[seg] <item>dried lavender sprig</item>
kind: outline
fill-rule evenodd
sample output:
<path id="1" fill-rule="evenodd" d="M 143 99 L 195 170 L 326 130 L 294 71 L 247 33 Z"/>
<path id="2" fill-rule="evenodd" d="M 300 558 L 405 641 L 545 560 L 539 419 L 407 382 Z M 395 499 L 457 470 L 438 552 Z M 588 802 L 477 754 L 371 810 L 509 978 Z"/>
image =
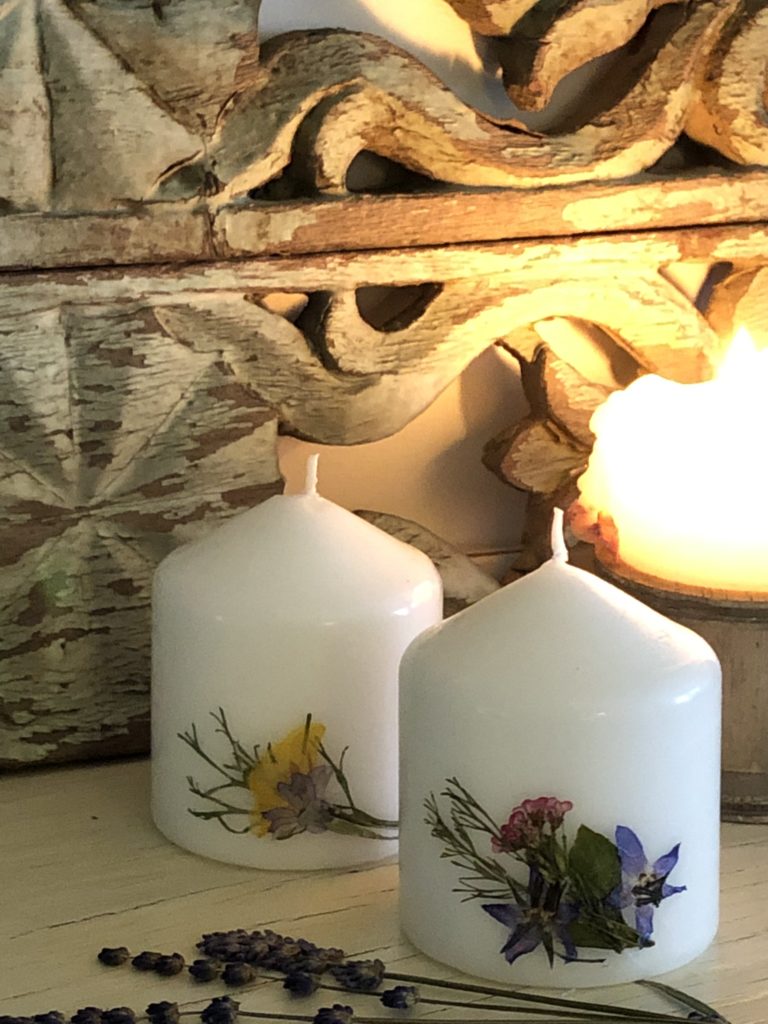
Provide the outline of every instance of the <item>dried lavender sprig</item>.
<path id="1" fill-rule="evenodd" d="M 307 1015 L 246 1011 L 240 1009 L 237 1013 L 238 1018 L 244 1017 L 262 1020 L 283 1020 L 309 1024 L 315 1021 L 315 1015 Z M 355 1024 L 392 1024 L 394 1017 L 362 1017 L 355 1015 L 354 1020 Z M 557 1017 L 548 1019 L 547 1024 L 571 1024 L 572 1017 Z M 471 1024 L 498 1024 L 498 1018 L 473 1018 Z M 626 1018 L 620 1017 L 599 1018 L 607 1024 L 622 1024 Z M 663 1024 L 671 1018 L 665 1015 L 655 1016 L 651 1015 L 648 1021 Z M 515 1024 L 542 1024 L 542 1020 L 524 1020 L 515 1020 Z M 199 1011 L 182 1011 L 179 1016 L 199 1016 Z M 687 1018 L 675 1017 L 675 1021 L 683 1021 Z"/>
<path id="2" fill-rule="evenodd" d="M 418 1003 L 422 1004 L 513 1014 L 526 1014 L 547 1018 L 546 1023 L 551 1024 L 550 1009 L 509 1004 L 474 1003 L 466 1001 L 448 999 L 444 1000 L 420 996 Z M 652 1011 L 635 1011 L 631 1008 L 619 1008 L 622 1013 L 604 1016 L 601 1007 L 601 1014 L 598 1019 L 603 1024 L 614 1022 L 626 1023 L 628 1019 L 625 1012 L 642 1014 L 642 1020 L 649 1024 L 679 1024 L 688 1018 L 662 1012 L 656 1013 Z M 595 1022 L 595 1013 L 588 1002 L 589 1009 L 573 1010 L 561 1010 L 558 1017 L 562 1021 L 584 1021 Z M 348 994 L 348 990 L 341 986 L 326 984 L 321 982 L 317 989 Z M 283 979 L 282 975 L 263 973 L 258 976 L 260 980 L 278 981 Z M 365 996 L 380 999 L 381 993 L 377 991 L 356 991 L 354 996 Z M 472 1018 L 472 1024 L 481 1024 L 480 1018 Z M 284 1015 L 277 1019 L 295 1019 L 290 1015 Z M 550 997 L 541 997 L 542 1001 L 549 1002 Z M 729 1023 L 723 1018 L 718 1019 L 725 1024 Z M 522 1024 L 517 1017 L 514 1024 Z M 239 1016 L 243 1015 L 246 1011 L 239 1011 Z M 541 1019 L 537 1024 L 545 1024 Z M 359 1022 L 362 1018 L 354 1017 Z M 561 1001 L 573 1005 L 566 1000 Z M 556 997 L 551 997 L 554 1002 Z"/>
<path id="3" fill-rule="evenodd" d="M 589 1011 L 593 1014 L 600 1014 L 600 1020 L 604 1019 L 603 1015 L 649 1022 L 663 1020 L 670 1022 L 686 1019 L 675 1015 L 658 1014 L 648 1011 L 608 1004 L 596 1003 L 551 996 L 545 996 L 517 990 L 507 989 L 469 983 L 462 983 L 397 972 L 386 971 L 385 979 L 473 993 L 551 1006 Z M 718 1018 L 707 1018 L 713 1020 Z"/>
<path id="4" fill-rule="evenodd" d="M 602 1003 L 597 1003 L 536 994 L 469 983 L 462 983 L 390 971 L 381 964 L 379 980 L 402 981 L 467 993 L 496 996 L 505 999 L 565 1009 L 586 1011 L 602 1020 L 607 1016 L 647 1023 L 663 1021 L 669 1024 L 686 1019 L 678 1016 Z M 276 933 L 264 933 L 235 930 L 228 933 L 210 933 L 197 945 L 209 955 L 220 955 L 217 949 L 210 948 L 212 939 L 217 940 L 212 945 L 218 945 L 230 936 L 235 945 L 249 939 L 258 938 L 267 940 L 272 952 L 289 941 Z M 308 948 L 319 954 L 324 952 L 312 943 L 300 939 L 290 941 L 291 946 L 299 945 Z M 720 1024 L 729 1024 L 719 1015 L 705 1014 L 703 1019 Z M 341 960 L 337 967 L 354 967 L 355 961 L 348 957 Z M 347 985 L 346 990 L 365 991 L 358 986 Z M 290 973 L 289 967 L 280 967 L 281 974 Z M 376 965 L 377 961 L 365 962 L 368 967 Z"/>
<path id="5" fill-rule="evenodd" d="M 418 1004 L 423 1004 L 447 1007 L 466 1008 L 485 1011 L 512 1013 L 527 1013 L 532 1016 L 548 1017 L 551 1011 L 547 1009 L 534 1007 L 471 1002 L 466 1001 L 436 999 L 420 996 Z M 573 1011 L 563 1010 L 558 1014 L 563 1019 L 587 1021 L 594 1021 L 594 1011 L 590 1010 Z M 649 1019 L 666 1024 L 683 1021 L 687 1019 L 676 1015 L 662 1013 L 654 1014 L 648 1011 L 652 1015 Z M 321 984 L 318 988 L 331 991 L 342 992 L 348 991 L 340 986 Z M 380 992 L 356 992 L 355 995 L 366 996 L 380 998 Z M 626 1016 L 614 1017 L 605 1017 L 601 1016 L 599 1021 L 616 1020 L 627 1021 Z"/>

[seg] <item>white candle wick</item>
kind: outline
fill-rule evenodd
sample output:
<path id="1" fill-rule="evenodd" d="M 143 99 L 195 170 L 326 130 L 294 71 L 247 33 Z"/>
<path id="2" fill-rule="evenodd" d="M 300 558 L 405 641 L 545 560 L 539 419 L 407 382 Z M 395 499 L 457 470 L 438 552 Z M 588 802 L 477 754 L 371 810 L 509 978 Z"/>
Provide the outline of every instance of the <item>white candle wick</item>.
<path id="1" fill-rule="evenodd" d="M 553 515 L 551 533 L 552 559 L 558 562 L 568 562 L 569 556 L 568 550 L 564 538 L 564 514 L 562 509 L 556 507 L 553 510 Z"/>
<path id="2" fill-rule="evenodd" d="M 306 472 L 304 485 L 301 493 L 308 495 L 317 495 L 317 485 L 319 454 L 316 453 L 309 456 L 306 466 Z"/>

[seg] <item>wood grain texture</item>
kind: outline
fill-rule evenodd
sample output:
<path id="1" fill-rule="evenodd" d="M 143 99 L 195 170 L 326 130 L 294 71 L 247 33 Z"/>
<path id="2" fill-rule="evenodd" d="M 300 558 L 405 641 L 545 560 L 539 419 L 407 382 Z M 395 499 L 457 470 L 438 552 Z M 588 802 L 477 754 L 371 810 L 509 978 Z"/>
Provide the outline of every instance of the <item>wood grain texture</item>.
<path id="1" fill-rule="evenodd" d="M 153 567 L 173 547 L 206 531 L 212 524 L 274 493 L 279 478 L 275 459 L 276 414 L 252 389 L 241 368 L 250 353 L 179 343 L 164 330 L 149 301 L 126 301 L 115 305 L 46 303 L 40 294 L 38 308 L 3 317 L 3 355 L 0 372 L 0 510 L 4 540 L 0 557 L 0 619 L 3 625 L 0 647 L 0 766 L 146 750 L 149 664 L 149 592 Z"/>
<path id="2" fill-rule="evenodd" d="M 262 49 L 261 80 L 235 98 L 206 153 L 182 163 L 161 182 L 157 197 L 173 199 L 200 193 L 213 174 L 220 184 L 219 199 L 227 201 L 261 187 L 287 167 L 296 148 L 301 155 L 301 175 L 309 187 L 332 193 L 345 193 L 347 170 L 361 151 L 371 151 L 427 176 L 457 184 L 532 187 L 598 178 L 616 178 L 636 173 L 658 160 L 681 134 L 691 94 L 694 67 L 715 43 L 733 0 L 705 0 L 686 7 L 682 23 L 669 33 L 652 60 L 610 111 L 610 117 L 596 116 L 583 125 L 553 137 L 537 135 L 515 121 L 497 125 L 466 107 L 427 70 L 379 37 L 332 30 L 292 34 L 269 41 Z"/>
<path id="3" fill-rule="evenodd" d="M 0 16 L 0 214 L 123 212 L 128 221 L 151 200 L 197 202 L 209 212 L 281 177 L 290 195 L 345 194 L 348 169 L 360 151 L 370 151 L 443 183 L 523 189 L 627 177 L 652 166 L 680 136 L 684 128 L 737 163 L 766 164 L 762 60 L 768 32 L 764 9 L 732 0 L 658 4 L 657 0 L 585 0 L 565 5 L 532 4 L 529 0 L 455 0 L 455 7 L 476 29 L 506 38 L 506 75 L 518 103 L 540 107 L 569 72 L 616 52 L 626 81 L 611 80 L 590 89 L 564 124 L 540 135 L 513 121 L 494 121 L 466 106 L 415 59 L 381 37 L 335 30 L 291 33 L 259 46 L 257 0 L 139 0 L 128 8 L 112 0 L 10 0 Z M 276 234 L 285 233 L 292 216 L 275 209 Z M 118 235 L 105 261 L 120 259 Z"/>
<path id="4" fill-rule="evenodd" d="M 0 925 L 0 1001 L 6 1014 L 32 1014 L 56 1007 L 69 1014 L 82 1005 L 143 1007 L 150 1001 L 173 1000 L 186 1009 L 201 1008 L 220 988 L 202 991 L 186 975 L 154 981 L 127 968 L 112 970 L 99 966 L 94 955 L 104 944 L 192 953 L 194 943 L 203 931 L 238 927 L 274 929 L 366 957 L 379 956 L 396 970 L 453 978 L 459 975 L 421 956 L 400 936 L 397 909 L 397 867 L 393 864 L 352 872 L 258 872 L 194 857 L 165 842 L 149 822 L 147 763 L 131 763 L 43 772 L 0 779 L 0 859 L 17 895 L 6 893 Z M 764 909 L 768 893 L 768 826 L 727 825 L 723 828 L 721 926 L 716 943 L 693 963 L 662 979 L 716 1006 L 734 1024 L 762 1024 L 768 1014 Z M 269 1012 L 295 1012 L 296 1006 L 276 983 L 262 979 L 238 997 L 245 1008 Z M 670 1005 L 636 984 L 595 992 L 596 997 L 629 1006 L 669 1011 Z M 417 1019 L 469 1020 L 470 1014 L 430 1007 L 417 1011 Z M 349 999 L 360 1013 L 370 1012 L 370 999 Z M 482 1011 L 483 997 L 472 998 Z"/>
<path id="5" fill-rule="evenodd" d="M 146 206 L 136 210 L 94 212 L 75 216 L 51 213 L 7 214 L 2 221 L 0 268 L 19 269 L 54 267 L 175 263 L 260 255 L 350 251 L 550 237 L 562 235 L 733 223 L 768 221 L 768 190 L 764 171 L 725 172 L 715 170 L 678 177 L 644 175 L 617 183 L 593 182 L 544 190 L 508 189 L 465 189 L 408 195 L 357 195 L 326 200 L 314 198 L 279 201 L 250 200 L 223 205 L 214 210 L 206 198 L 194 203 L 171 203 Z"/>
<path id="6" fill-rule="evenodd" d="M 768 155 L 768 63 L 766 59 L 766 34 L 768 30 L 768 7 L 758 0 L 739 4 L 727 22 L 718 41 L 706 60 L 697 68 L 695 97 L 686 125 L 686 131 L 693 137 L 717 149 L 732 160 L 745 164 L 764 164 Z"/>
<path id="7" fill-rule="evenodd" d="M 323 443 L 361 443 L 394 434 L 423 410 L 491 343 L 527 338 L 531 324 L 556 316 L 598 323 L 639 366 L 684 381 L 706 376 L 721 340 L 684 296 L 655 267 L 692 249 L 711 261 L 722 247 L 737 245 L 741 257 L 768 250 L 764 230 L 743 228 L 738 238 L 726 231 L 598 238 L 200 265 L 174 269 L 135 267 L 8 276 L 0 285 L 4 354 L 0 367 L 0 515 L 5 536 L 0 614 L 3 622 L 0 757 L 6 766 L 139 749 L 146 741 L 149 579 L 163 554 L 244 506 L 255 504 L 279 486 L 274 445 L 278 430 Z M 527 384 L 533 416 L 499 446 L 498 468 L 509 480 L 547 499 L 566 493 L 589 450 L 588 414 L 604 394 L 563 357 L 545 353 Z M 356 291 L 374 284 L 408 290 L 397 321 L 373 327 L 360 312 Z M 304 309 L 293 322 L 276 312 L 270 297 L 275 290 L 302 298 Z"/>

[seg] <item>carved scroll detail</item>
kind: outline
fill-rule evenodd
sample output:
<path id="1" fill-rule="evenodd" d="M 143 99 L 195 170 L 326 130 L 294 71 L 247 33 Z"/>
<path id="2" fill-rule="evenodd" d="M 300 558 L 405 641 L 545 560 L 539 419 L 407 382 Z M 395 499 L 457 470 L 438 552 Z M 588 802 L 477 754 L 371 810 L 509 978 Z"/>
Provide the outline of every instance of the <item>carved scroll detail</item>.
<path id="1" fill-rule="evenodd" d="M 592 243 L 603 261 L 584 261 L 575 242 L 545 265 L 532 257 L 513 266 L 503 254 L 468 249 L 458 270 L 454 254 L 435 250 L 423 265 L 434 273 L 420 278 L 413 261 L 376 257 L 387 270 L 372 272 L 365 259 L 274 267 L 272 261 L 170 274 L 94 271 L 85 282 L 77 272 L 3 283 L 0 304 L 6 332 L 0 372 L 0 515 L 4 539 L 0 560 L 0 762 L 16 764 L 140 750 L 146 742 L 149 583 L 154 567 L 166 552 L 245 506 L 255 505 L 279 486 L 275 455 L 277 430 L 332 444 L 368 441 L 396 432 L 433 401 L 477 354 L 500 338 L 523 347 L 533 324 L 554 316 L 598 319 L 638 364 L 687 381 L 705 374 L 718 339 L 685 298 L 652 269 L 607 261 L 613 242 Z M 542 396 L 527 422 L 517 426 L 506 451 L 496 448 L 504 476 L 541 494 L 568 485 L 589 447 L 587 412 L 605 394 L 562 357 L 547 352 L 535 369 Z M 411 303 L 396 321 L 375 328 L 362 317 L 356 290 L 372 281 L 410 286 Z M 278 313 L 271 297 L 277 280 L 298 298 L 295 323 Z M 558 276 L 572 252 L 568 280 Z"/>
<path id="2" fill-rule="evenodd" d="M 654 0 L 582 0 L 561 6 L 518 0 L 454 0 L 453 6 L 478 30 L 499 37 L 507 84 L 520 106 L 539 110 L 570 71 L 627 46 L 615 63 L 631 71 L 618 96 L 598 82 L 563 125 L 541 136 L 515 121 L 493 121 L 463 104 L 418 61 L 382 38 L 344 31 L 294 32 L 259 47 L 257 0 L 169 0 L 160 4 L 140 0 L 129 7 L 107 0 L 9 0 L 0 13 L 0 212 L 132 210 L 137 202 L 196 199 L 203 209 L 262 188 L 287 170 L 289 196 L 345 191 L 348 167 L 366 149 L 448 184 L 523 188 L 629 176 L 653 165 L 686 130 L 737 163 L 768 163 L 764 58 L 768 28 L 765 6 L 742 0 L 699 0 L 695 3 Z"/>

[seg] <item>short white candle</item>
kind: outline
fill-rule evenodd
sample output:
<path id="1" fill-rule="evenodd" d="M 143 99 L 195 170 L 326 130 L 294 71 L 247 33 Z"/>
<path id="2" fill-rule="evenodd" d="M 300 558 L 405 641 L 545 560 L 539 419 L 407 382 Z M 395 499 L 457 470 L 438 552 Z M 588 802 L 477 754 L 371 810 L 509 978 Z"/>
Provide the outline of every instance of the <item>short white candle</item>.
<path id="1" fill-rule="evenodd" d="M 156 572 L 153 595 L 152 804 L 154 820 L 164 834 L 179 845 L 216 859 L 263 868 L 299 869 L 341 866 L 379 859 L 396 852 L 397 786 L 397 672 L 401 654 L 413 638 L 442 617 L 441 579 L 429 558 L 319 496 L 314 489 L 315 460 L 311 460 L 305 493 L 277 496 L 222 525 L 208 536 L 171 553 Z"/>
<path id="2" fill-rule="evenodd" d="M 517 985 L 580 987 L 623 982 L 672 970 L 698 955 L 711 941 L 717 928 L 720 741 L 720 668 L 707 642 L 600 579 L 567 564 L 563 546 L 557 545 L 554 557 L 541 568 L 432 630 L 409 647 L 401 667 L 401 915 L 406 936 L 428 955 L 472 974 Z M 596 945 L 600 935 L 627 944 L 620 952 Z"/>

